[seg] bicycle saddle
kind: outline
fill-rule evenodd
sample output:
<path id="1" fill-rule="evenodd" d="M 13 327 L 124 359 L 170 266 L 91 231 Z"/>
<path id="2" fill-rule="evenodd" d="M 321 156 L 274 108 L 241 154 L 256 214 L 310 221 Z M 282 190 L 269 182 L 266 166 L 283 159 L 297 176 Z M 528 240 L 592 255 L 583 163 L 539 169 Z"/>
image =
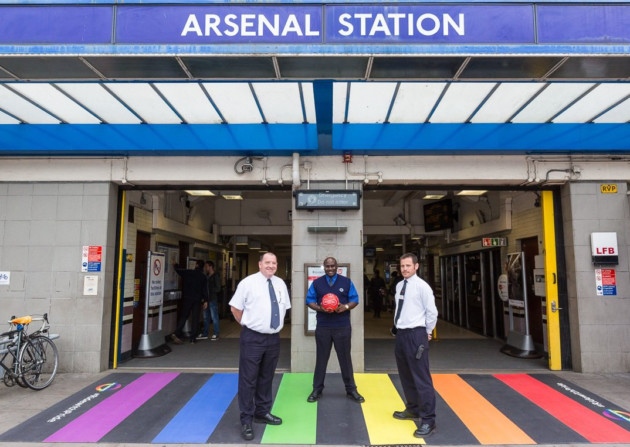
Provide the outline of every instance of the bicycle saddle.
<path id="1" fill-rule="evenodd" d="M 15 325 L 19 324 L 26 325 L 31 323 L 32 321 L 32 316 L 22 316 L 24 317 L 20 317 L 14 318 L 9 321 L 10 323 Z"/>

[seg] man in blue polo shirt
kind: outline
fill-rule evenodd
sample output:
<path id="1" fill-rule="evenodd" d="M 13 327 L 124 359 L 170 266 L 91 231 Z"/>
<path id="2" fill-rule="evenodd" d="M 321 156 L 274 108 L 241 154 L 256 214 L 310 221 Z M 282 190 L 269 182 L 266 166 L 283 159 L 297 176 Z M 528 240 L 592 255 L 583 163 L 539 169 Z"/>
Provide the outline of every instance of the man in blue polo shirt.
<path id="1" fill-rule="evenodd" d="M 354 380 L 351 353 L 351 329 L 350 310 L 356 307 L 359 302 L 359 296 L 355 287 L 350 279 L 337 273 L 338 267 L 336 259 L 328 256 L 324 261 L 325 275 L 314 280 L 307 293 L 306 300 L 307 306 L 316 311 L 317 324 L 315 332 L 316 348 L 316 363 L 313 381 L 313 390 L 306 400 L 310 402 L 315 402 L 322 396 L 326 371 L 332 347 L 334 345 L 345 386 L 347 396 L 359 404 L 366 400 L 359 394 Z M 335 309 L 325 310 L 321 305 L 322 296 L 332 292 L 339 298 L 339 306 Z"/>

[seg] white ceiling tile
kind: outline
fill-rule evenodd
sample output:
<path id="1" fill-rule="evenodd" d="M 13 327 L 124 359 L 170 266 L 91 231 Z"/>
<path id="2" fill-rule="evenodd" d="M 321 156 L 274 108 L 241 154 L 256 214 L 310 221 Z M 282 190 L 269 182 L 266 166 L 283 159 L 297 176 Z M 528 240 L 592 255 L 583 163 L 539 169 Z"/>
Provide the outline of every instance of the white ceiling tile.
<path id="1" fill-rule="evenodd" d="M 0 85 L 0 109 L 4 110 L 20 119 L 22 122 L 33 124 L 58 124 L 60 121 L 25 99 L 2 85 Z M 15 88 L 18 83 L 10 83 L 11 88 Z"/>
<path id="2" fill-rule="evenodd" d="M 333 123 L 339 124 L 344 122 L 345 118 L 346 109 L 346 105 L 348 90 L 349 82 L 334 82 L 333 85 Z"/>
<path id="3" fill-rule="evenodd" d="M 599 117 L 592 122 L 596 123 L 630 123 L 630 97 L 623 102 L 616 106 Z"/>
<path id="4" fill-rule="evenodd" d="M 168 102 L 172 105 L 188 124 L 216 124 L 221 123 L 221 119 L 212 105 L 201 86 L 197 83 L 154 83 L 155 87 L 162 93 Z"/>
<path id="5" fill-rule="evenodd" d="M 26 97 L 65 122 L 69 123 L 86 124 L 99 124 L 100 120 L 57 89 L 51 83 L 17 83 L 12 85 L 13 89 L 17 90 Z"/>
<path id="6" fill-rule="evenodd" d="M 561 110 L 594 85 L 593 83 L 551 83 L 511 121 L 514 123 L 543 123 L 547 122 Z"/>
<path id="7" fill-rule="evenodd" d="M 505 123 L 546 84 L 541 83 L 525 82 L 518 83 L 507 82 L 501 83 L 479 110 L 475 114 L 470 121 L 473 123 Z"/>
<path id="8" fill-rule="evenodd" d="M 0 109 L 0 124 L 20 124 L 20 121 L 5 113 L 3 113 Z"/>
<path id="9" fill-rule="evenodd" d="M 313 86 L 313 82 L 302 82 L 302 88 L 304 99 L 306 116 L 307 122 L 312 124 L 316 123 L 316 109 L 314 95 Z"/>
<path id="10" fill-rule="evenodd" d="M 605 83 L 598 86 L 592 90 L 568 109 L 554 119 L 553 123 L 580 123 L 589 122 L 596 116 L 630 94 L 630 84 L 626 83 Z"/>
<path id="11" fill-rule="evenodd" d="M 111 124 L 140 124 L 141 120 L 136 116 L 115 97 L 106 90 L 101 83 L 58 83 L 56 85 L 70 95 L 76 100 L 106 123 Z"/>
<path id="12" fill-rule="evenodd" d="M 395 82 L 352 82 L 350 88 L 350 98 L 348 120 L 351 123 L 384 123 L 392 101 L 396 86 Z"/>
<path id="13" fill-rule="evenodd" d="M 147 123 L 152 124 L 177 124 L 182 123 L 180 119 L 157 93 L 148 83 L 106 83 L 105 85 L 111 90 L 127 105 Z"/>
<path id="14" fill-rule="evenodd" d="M 400 86 L 390 116 L 390 123 L 424 123 L 427 119 L 445 87 L 446 83 L 441 82 L 431 83 L 409 82 L 403 82 Z"/>
<path id="15" fill-rule="evenodd" d="M 261 123 L 262 119 L 248 84 L 249 83 L 203 83 L 204 86 L 220 112 L 229 124 L 240 124 Z"/>
<path id="16" fill-rule="evenodd" d="M 477 83 L 451 83 L 430 120 L 431 123 L 463 123 L 468 119 L 497 83 L 479 82 Z"/>
<path id="17" fill-rule="evenodd" d="M 302 103 L 299 90 L 299 84 L 295 82 L 260 82 L 252 84 L 257 97 L 262 111 L 268 123 L 272 124 L 281 123 L 292 123 L 294 124 L 303 122 Z"/>

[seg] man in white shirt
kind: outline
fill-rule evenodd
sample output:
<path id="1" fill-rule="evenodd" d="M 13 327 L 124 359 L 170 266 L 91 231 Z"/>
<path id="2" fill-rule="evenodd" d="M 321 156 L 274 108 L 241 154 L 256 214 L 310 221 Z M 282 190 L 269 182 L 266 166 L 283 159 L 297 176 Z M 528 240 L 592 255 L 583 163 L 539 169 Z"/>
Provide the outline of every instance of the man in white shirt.
<path id="1" fill-rule="evenodd" d="M 429 285 L 416 274 L 419 267 L 418 260 L 415 254 L 409 253 L 400 256 L 400 268 L 403 279 L 396 287 L 396 310 L 394 320 L 396 333 L 395 356 L 399 375 L 406 402 L 406 408 L 402 411 L 395 411 L 392 416 L 397 419 L 408 420 L 418 420 L 420 424 L 419 428 L 414 432 L 414 436 L 421 438 L 431 435 L 435 429 L 436 398 L 429 366 L 429 341 L 432 337 L 432 332 L 436 325 L 438 314 L 432 289 Z"/>
<path id="2" fill-rule="evenodd" d="M 268 252 L 262 255 L 259 262 L 259 272 L 248 276 L 240 282 L 230 302 L 231 310 L 237 322 L 241 324 L 239 366 L 238 400 L 239 404 L 242 438 L 251 441 L 254 437 L 252 422 L 279 425 L 283 422 L 280 418 L 271 414 L 272 400 L 272 384 L 280 352 L 280 332 L 283 326 L 286 312 L 291 306 L 289 294 L 286 285 L 282 279 L 275 276 L 277 269 L 277 258 L 275 254 Z"/>

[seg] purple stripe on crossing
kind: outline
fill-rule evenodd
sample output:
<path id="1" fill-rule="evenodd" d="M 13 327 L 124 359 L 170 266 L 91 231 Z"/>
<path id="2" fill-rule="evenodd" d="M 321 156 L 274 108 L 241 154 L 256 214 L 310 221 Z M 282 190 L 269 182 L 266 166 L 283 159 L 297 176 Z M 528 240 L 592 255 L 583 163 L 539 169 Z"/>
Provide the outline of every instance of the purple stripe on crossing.
<path id="1" fill-rule="evenodd" d="M 143 375 L 93 408 L 47 438 L 42 442 L 97 442 L 106 434 L 173 380 L 180 373 L 149 373 Z"/>

